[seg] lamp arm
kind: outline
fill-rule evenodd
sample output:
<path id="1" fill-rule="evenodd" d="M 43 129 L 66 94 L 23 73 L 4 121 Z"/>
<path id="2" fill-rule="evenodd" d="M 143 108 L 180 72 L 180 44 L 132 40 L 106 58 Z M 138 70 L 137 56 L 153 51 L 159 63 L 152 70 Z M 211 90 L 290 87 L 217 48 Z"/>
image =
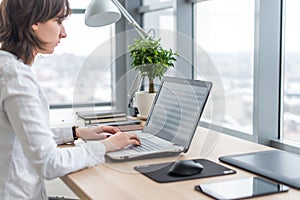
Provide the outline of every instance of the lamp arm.
<path id="1" fill-rule="evenodd" d="M 126 19 L 131 26 L 136 30 L 141 37 L 146 38 L 150 37 L 148 33 L 145 32 L 133 18 L 127 11 L 119 2 L 118 0 L 111 0 L 116 6 L 120 11 L 122 14 Z"/>
<path id="2" fill-rule="evenodd" d="M 128 107 L 130 115 L 135 116 L 139 113 L 138 112 L 137 108 L 134 107 L 134 100 L 135 92 L 140 90 L 141 83 L 143 80 L 142 74 L 138 73 L 135 76 L 127 94 L 128 99 L 129 97 L 129 102 Z M 122 5 L 118 0 L 111 0 L 119 10 L 126 19 L 131 27 L 133 27 L 139 35 L 143 38 L 148 38 L 152 37 L 148 34 L 152 31 L 153 31 L 154 34 L 154 30 L 152 28 L 149 32 L 149 33 L 145 32 L 140 26 L 128 12 Z"/>

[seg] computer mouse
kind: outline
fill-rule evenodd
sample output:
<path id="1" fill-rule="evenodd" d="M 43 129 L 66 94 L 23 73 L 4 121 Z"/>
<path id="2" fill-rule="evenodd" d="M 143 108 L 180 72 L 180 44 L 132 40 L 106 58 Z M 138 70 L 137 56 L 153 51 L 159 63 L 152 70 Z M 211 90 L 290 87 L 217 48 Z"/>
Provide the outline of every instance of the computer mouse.
<path id="1" fill-rule="evenodd" d="M 203 168 L 204 168 L 202 164 L 193 160 L 179 160 L 175 162 L 174 162 L 172 166 L 170 167 L 169 171 L 169 175 L 174 176 L 188 176 L 197 174 L 202 172 Z"/>

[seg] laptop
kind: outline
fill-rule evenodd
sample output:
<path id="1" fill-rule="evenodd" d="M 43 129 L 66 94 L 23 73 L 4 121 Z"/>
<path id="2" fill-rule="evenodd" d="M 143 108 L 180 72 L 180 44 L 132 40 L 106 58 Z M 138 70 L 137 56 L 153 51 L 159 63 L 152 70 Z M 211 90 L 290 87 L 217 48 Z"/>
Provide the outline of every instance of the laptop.
<path id="1" fill-rule="evenodd" d="M 161 157 L 174 155 L 187 152 L 188 150 L 196 130 L 212 87 L 212 83 L 207 81 L 195 80 L 173 77 L 163 77 L 156 96 L 154 100 L 148 117 L 145 126 L 141 132 L 137 134 L 141 141 L 141 146 L 130 146 L 126 147 L 121 150 L 107 153 L 106 156 L 113 160 L 124 160 L 138 158 Z"/>

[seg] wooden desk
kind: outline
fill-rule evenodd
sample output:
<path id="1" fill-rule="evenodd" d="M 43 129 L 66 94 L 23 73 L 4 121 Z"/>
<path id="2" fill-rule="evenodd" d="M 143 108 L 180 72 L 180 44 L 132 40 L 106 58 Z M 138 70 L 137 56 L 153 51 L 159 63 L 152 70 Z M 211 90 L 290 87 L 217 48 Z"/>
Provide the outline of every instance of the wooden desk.
<path id="1" fill-rule="evenodd" d="M 117 199 L 127 200 L 144 199 L 142 200 L 153 199 L 170 199 L 174 200 L 199 199 L 211 199 L 211 198 L 194 190 L 196 184 L 223 180 L 227 180 L 242 177 L 254 176 L 254 174 L 248 172 L 219 162 L 218 157 L 225 155 L 243 153 L 266 150 L 271 148 L 233 137 L 215 132 L 199 127 L 197 131 L 188 153 L 184 154 L 179 157 L 172 157 L 122 162 L 113 162 L 109 160 L 104 164 L 91 168 L 82 170 L 62 177 L 62 180 L 82 199 L 100 199 L 102 200 L 109 199 L 119 200 Z M 230 168 L 234 169 L 238 172 L 233 175 L 220 176 L 168 183 L 158 183 L 136 172 L 132 167 L 139 165 L 150 164 L 174 161 L 176 159 L 194 159 L 197 158 L 205 158 L 221 164 Z M 252 199 L 270 199 L 274 200 L 291 199 L 300 199 L 300 190 L 290 188 L 288 192 L 260 197 Z"/>

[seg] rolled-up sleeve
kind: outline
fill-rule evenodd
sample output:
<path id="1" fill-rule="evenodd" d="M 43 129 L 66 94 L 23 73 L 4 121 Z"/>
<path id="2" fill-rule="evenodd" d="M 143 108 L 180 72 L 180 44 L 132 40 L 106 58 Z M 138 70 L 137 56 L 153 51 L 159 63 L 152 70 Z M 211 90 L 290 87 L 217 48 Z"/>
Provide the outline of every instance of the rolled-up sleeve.
<path id="1" fill-rule="evenodd" d="M 67 126 L 64 126 L 60 127 L 51 127 L 51 131 L 54 135 L 54 140 L 55 140 L 57 144 L 63 144 L 67 143 L 72 142 L 74 141 L 72 129 L 73 128 L 69 126 L 65 127 Z"/>

